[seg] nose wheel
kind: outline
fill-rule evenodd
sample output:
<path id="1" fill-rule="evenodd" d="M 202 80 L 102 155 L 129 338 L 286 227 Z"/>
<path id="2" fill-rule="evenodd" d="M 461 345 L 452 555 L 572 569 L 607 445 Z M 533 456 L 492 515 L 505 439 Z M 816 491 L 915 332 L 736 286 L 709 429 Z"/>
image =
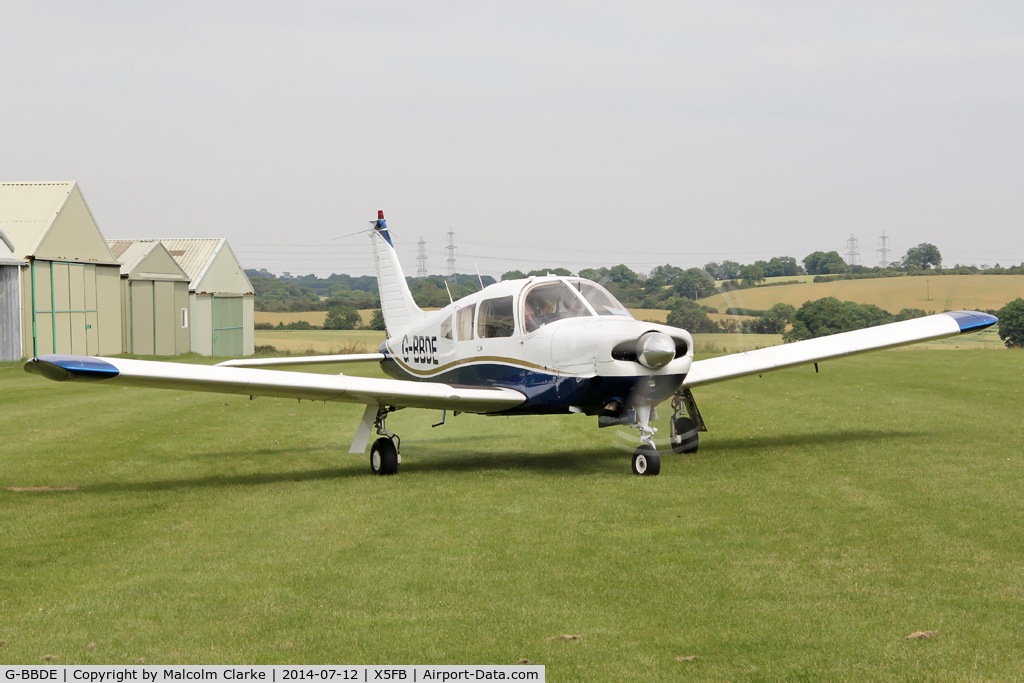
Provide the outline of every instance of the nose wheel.
<path id="1" fill-rule="evenodd" d="M 654 434 L 658 431 L 650 423 L 652 409 L 651 405 L 636 405 L 635 410 L 635 421 L 631 426 L 639 430 L 642 443 L 634 452 L 632 458 L 632 470 L 635 475 L 642 476 L 654 476 L 660 473 L 661 461 L 654 445 Z"/>
<path id="2" fill-rule="evenodd" d="M 632 470 L 635 475 L 642 476 L 654 476 L 660 474 L 661 462 L 660 456 L 655 449 L 645 444 L 635 450 L 632 457 Z"/>

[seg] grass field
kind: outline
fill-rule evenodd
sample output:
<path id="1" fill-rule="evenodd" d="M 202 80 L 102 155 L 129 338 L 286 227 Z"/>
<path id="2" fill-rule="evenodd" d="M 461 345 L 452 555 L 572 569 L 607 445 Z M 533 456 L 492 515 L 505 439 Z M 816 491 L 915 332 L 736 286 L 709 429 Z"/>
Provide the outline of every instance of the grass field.
<path id="1" fill-rule="evenodd" d="M 751 288 L 717 295 L 703 299 L 700 303 L 718 308 L 721 313 L 729 307 L 765 310 L 777 303 L 786 303 L 799 307 L 806 301 L 829 297 L 876 305 L 893 313 L 905 308 L 918 308 L 926 311 L 999 309 L 1007 303 L 1024 295 L 1024 275 L 952 275 L 951 276 L 887 278 L 860 280 L 843 280 L 826 283 L 807 283 L 795 285 Z"/>
<path id="2" fill-rule="evenodd" d="M 433 430 L 436 412 L 400 411 L 387 425 L 402 435 L 404 463 L 398 477 L 372 478 L 365 455 L 346 454 L 361 407 L 83 384 L 55 384 L 23 372 L 19 364 L 0 364 L 0 407 L 6 419 L 0 450 L 0 663 L 38 663 L 49 653 L 60 663 L 458 663 L 513 663 L 522 657 L 547 666 L 549 680 L 801 678 L 1009 679 L 1024 675 L 1023 422 L 1024 355 L 1013 351 L 888 352 L 755 377 L 703 388 L 695 392 L 711 429 L 696 456 L 665 455 L 660 477 L 640 479 L 629 474 L 629 433 L 599 429 L 583 415 L 512 419 L 462 415 Z M 906 640 L 906 634 L 933 630 L 930 640 Z M 581 634 L 580 641 L 546 640 L 560 634 Z M 373 364 L 346 373 L 380 374 Z"/>

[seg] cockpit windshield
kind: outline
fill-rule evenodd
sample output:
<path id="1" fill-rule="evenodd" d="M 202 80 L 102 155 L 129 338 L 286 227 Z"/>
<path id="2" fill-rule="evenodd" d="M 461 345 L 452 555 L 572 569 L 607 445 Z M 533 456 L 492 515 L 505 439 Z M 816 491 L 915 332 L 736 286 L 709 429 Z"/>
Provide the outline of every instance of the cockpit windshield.
<path id="1" fill-rule="evenodd" d="M 570 280 L 571 285 L 578 290 L 596 312 L 600 315 L 618 315 L 628 317 L 632 317 L 622 304 L 609 292 L 598 284 L 584 280 Z"/>
<path id="2" fill-rule="evenodd" d="M 526 333 L 532 332 L 544 325 L 565 318 L 588 316 L 592 315 L 580 298 L 571 288 L 561 281 L 556 281 L 538 285 L 529 290 L 525 298 L 524 307 L 524 329 Z"/>

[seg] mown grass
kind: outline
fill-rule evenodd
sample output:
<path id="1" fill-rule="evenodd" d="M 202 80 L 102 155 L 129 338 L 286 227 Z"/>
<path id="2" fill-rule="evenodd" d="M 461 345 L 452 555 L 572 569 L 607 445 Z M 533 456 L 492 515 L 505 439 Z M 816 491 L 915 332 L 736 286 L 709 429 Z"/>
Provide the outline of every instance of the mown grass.
<path id="1" fill-rule="evenodd" d="M 711 428 L 696 456 L 665 455 L 660 477 L 640 479 L 629 474 L 627 436 L 582 416 L 509 419 L 462 415 L 433 430 L 438 413 L 401 410 L 388 424 L 403 437 L 403 464 L 398 477 L 371 477 L 366 456 L 346 453 L 361 407 L 45 381 L 10 364 L 0 366 L 0 410 L 6 418 L 0 463 L 0 662 L 35 663 L 52 653 L 59 663 L 412 663 L 513 663 L 523 657 L 546 665 L 550 680 L 711 678 L 1013 678 L 1024 674 L 1024 532 L 1022 528 L 1024 355 L 1008 351 L 894 351 L 757 377 L 707 387 L 695 392 Z M 927 641 L 904 639 L 918 629 L 935 632 Z M 579 642 L 547 641 L 557 634 L 582 634 Z M 75 488 L 67 491 L 14 491 L 34 487 Z M 374 365 L 345 372 L 378 374 Z"/>

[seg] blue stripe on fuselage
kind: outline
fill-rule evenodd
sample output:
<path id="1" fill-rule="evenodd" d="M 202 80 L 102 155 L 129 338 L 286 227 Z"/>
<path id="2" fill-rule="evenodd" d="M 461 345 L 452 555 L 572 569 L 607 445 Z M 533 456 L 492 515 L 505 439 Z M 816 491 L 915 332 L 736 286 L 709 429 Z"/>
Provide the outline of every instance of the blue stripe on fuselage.
<path id="1" fill-rule="evenodd" d="M 686 375 L 670 375 L 654 376 L 655 387 L 648 386 L 651 376 L 587 377 L 560 376 L 552 373 L 496 362 L 483 362 L 461 365 L 428 378 L 416 376 L 405 371 L 382 346 L 386 358 L 380 364 L 385 373 L 397 379 L 445 383 L 451 385 L 512 388 L 528 397 L 523 404 L 500 414 L 568 414 L 570 405 L 581 408 L 588 415 L 598 414 L 610 401 L 617 400 L 626 404 L 638 382 L 643 382 L 640 389 L 647 397 L 661 401 L 671 396 L 681 384 Z"/>

